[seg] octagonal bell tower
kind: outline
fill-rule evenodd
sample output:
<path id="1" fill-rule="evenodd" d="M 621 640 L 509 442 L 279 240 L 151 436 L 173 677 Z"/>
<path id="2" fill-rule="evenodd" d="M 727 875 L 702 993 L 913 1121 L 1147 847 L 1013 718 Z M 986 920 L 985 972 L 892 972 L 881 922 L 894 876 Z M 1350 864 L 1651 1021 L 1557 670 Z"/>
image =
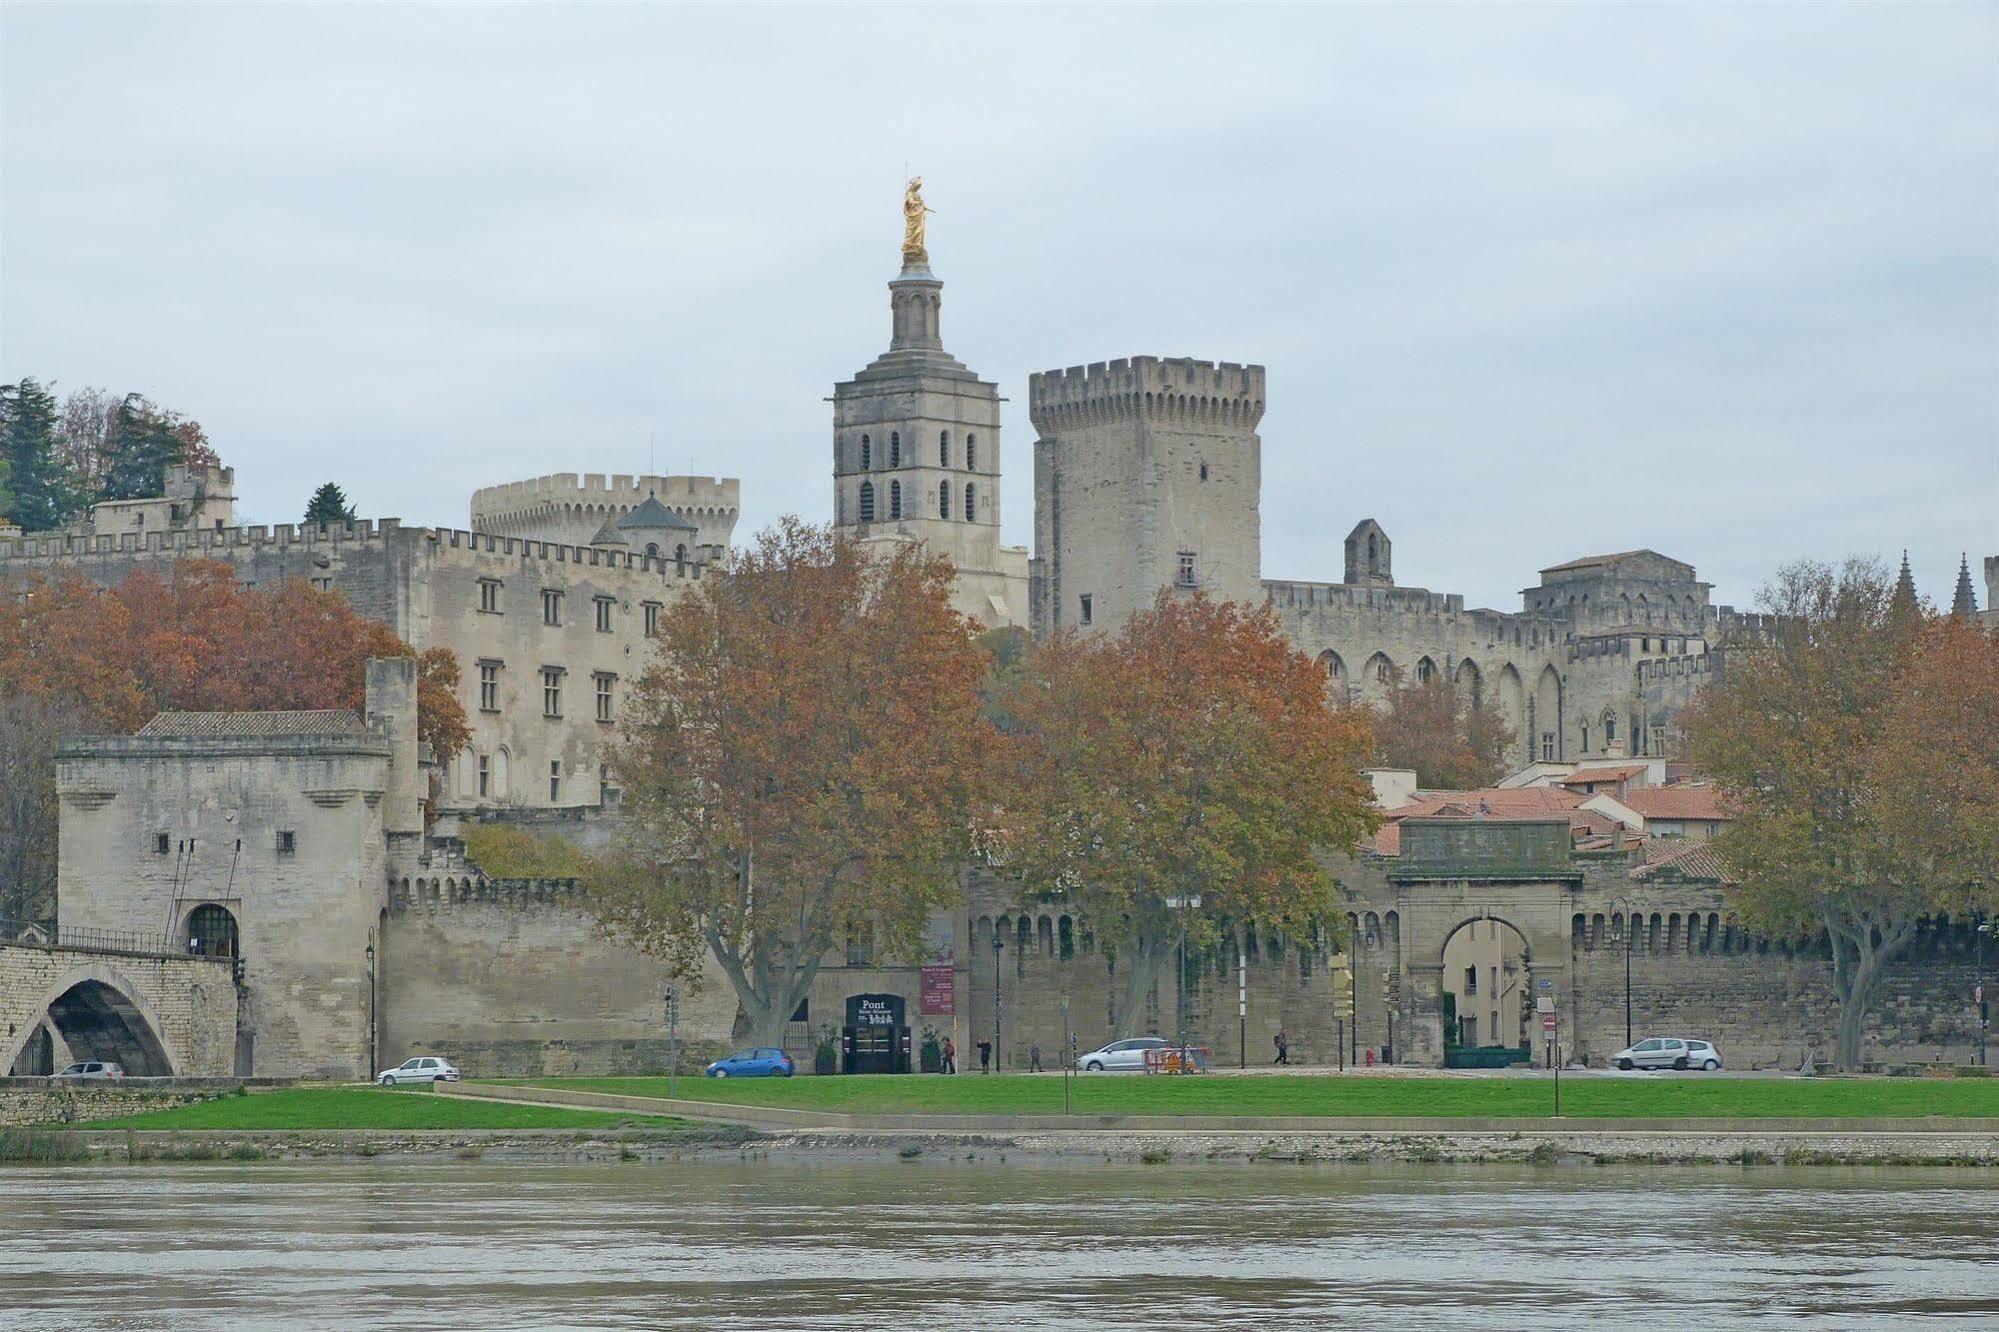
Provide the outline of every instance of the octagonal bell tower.
<path id="1" fill-rule="evenodd" d="M 1026 623 L 1026 550 L 1000 545 L 1000 401 L 996 384 L 983 380 L 943 349 L 940 328 L 942 282 L 931 272 L 925 242 L 925 212 L 918 179 L 911 182 L 905 197 L 905 224 L 901 271 L 890 283 L 892 325 L 890 349 L 834 389 L 835 524 L 844 534 L 867 540 L 918 540 L 951 559 L 958 571 L 956 607 L 989 627 Z"/>

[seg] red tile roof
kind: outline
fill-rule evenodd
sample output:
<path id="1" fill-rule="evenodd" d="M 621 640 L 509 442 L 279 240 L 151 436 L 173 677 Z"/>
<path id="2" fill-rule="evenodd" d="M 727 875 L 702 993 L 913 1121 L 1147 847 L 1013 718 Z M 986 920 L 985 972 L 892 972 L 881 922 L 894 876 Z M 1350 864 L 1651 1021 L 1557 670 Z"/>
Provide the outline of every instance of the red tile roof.
<path id="1" fill-rule="evenodd" d="M 1647 881 L 1660 876 L 1732 882 L 1732 877 L 1717 856 L 1711 843 L 1665 838 L 1647 838 L 1643 850 L 1646 863 L 1631 869 L 1630 878 Z"/>
<path id="2" fill-rule="evenodd" d="M 1554 784 L 1566 786 L 1622 781 L 1647 772 L 1647 764 L 1629 764 L 1615 766 L 1578 770 L 1559 780 Z"/>
<path id="3" fill-rule="evenodd" d="M 1647 820 L 1694 820 L 1727 821 L 1733 818 L 1719 788 L 1700 786 L 1671 786 L 1630 790 L 1615 799 Z"/>

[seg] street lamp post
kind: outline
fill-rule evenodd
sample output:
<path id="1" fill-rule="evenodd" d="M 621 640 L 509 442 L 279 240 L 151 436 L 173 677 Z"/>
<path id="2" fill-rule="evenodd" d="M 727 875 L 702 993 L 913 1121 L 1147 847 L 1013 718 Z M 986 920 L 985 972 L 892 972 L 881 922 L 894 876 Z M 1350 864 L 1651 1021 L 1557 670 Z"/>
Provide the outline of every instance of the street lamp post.
<path id="1" fill-rule="evenodd" d="M 1358 966 L 1358 958 L 1349 958 L 1349 968 L 1350 1001 L 1349 1008 L 1350 1018 L 1349 1039 L 1351 1043 L 1349 1051 L 1349 1062 L 1357 1067 L 1359 1063 L 1358 1044 L 1357 974 Z"/>
<path id="2" fill-rule="evenodd" d="M 992 1071 L 997 1072 L 1001 1057 L 1002 1008 L 1001 985 L 1001 959 L 1005 943 L 1003 938 L 995 931 L 993 946 L 995 962 L 994 1023 L 995 1032 L 992 1065 Z"/>
<path id="3" fill-rule="evenodd" d="M 1064 1033 L 1062 1046 L 1064 1114 L 1070 1113 L 1070 1077 L 1074 1069 L 1074 1057 L 1070 1050 L 1071 1041 L 1070 1028 L 1070 996 L 1064 992 L 1060 998 L 1060 1006 L 1064 1027 Z"/>
<path id="4" fill-rule="evenodd" d="M 1988 1059 L 1987 1039 L 1988 1017 L 1988 1002 L 1983 992 L 1983 941 L 1986 935 L 1999 929 L 1999 922 L 1982 919 L 1982 912 L 1975 927 L 1976 955 L 1974 981 L 1974 1000 L 1978 1025 L 1978 1064 L 1986 1067 Z"/>
<path id="5" fill-rule="evenodd" d="M 368 971 L 369 991 L 368 1018 L 368 1049 L 367 1072 L 371 1080 L 375 1077 L 378 1064 L 377 980 L 376 959 L 376 950 L 372 931 L 365 952 Z"/>
<path id="6" fill-rule="evenodd" d="M 1176 1007 L 1179 1065 L 1181 1073 L 1187 1072 L 1189 1065 L 1189 1045 L 1187 1021 L 1187 991 L 1186 978 L 1187 948 L 1186 911 L 1191 908 L 1199 908 L 1201 898 L 1197 895 L 1166 898 L 1165 905 L 1178 915 L 1180 928 Z"/>

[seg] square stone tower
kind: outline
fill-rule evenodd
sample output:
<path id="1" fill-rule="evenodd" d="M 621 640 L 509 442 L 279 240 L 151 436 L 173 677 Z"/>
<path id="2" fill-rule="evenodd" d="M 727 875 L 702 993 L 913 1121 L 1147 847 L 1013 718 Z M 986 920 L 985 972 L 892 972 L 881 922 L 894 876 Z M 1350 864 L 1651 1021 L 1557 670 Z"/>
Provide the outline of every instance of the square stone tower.
<path id="1" fill-rule="evenodd" d="M 1261 604 L 1260 539 L 1260 436 L 1255 432 L 1264 408 L 1265 370 L 1259 365 L 1142 356 L 1037 374 L 1030 377 L 1030 415 L 1038 433 L 1035 449 L 1035 631 L 1043 636 L 1063 627 L 1115 630 L 1131 613 L 1149 607 L 1161 588 L 1203 592 L 1211 598 Z"/>
<path id="2" fill-rule="evenodd" d="M 905 245 L 901 273 L 891 283 L 892 335 L 890 349 L 833 391 L 835 524 L 843 533 L 867 540 L 918 540 L 952 560 L 960 572 L 955 607 L 990 627 L 1026 623 L 1026 551 L 1001 546 L 1000 400 L 996 384 L 981 379 L 943 349 L 940 336 L 941 282 L 930 270 L 925 249 Z"/>

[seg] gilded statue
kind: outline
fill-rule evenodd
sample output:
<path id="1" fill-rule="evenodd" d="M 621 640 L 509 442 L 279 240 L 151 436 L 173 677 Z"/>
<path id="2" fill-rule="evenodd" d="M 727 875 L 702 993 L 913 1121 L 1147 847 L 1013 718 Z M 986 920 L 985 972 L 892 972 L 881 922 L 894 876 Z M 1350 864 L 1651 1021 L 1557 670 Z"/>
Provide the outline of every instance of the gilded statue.
<path id="1" fill-rule="evenodd" d="M 926 215 L 935 211 L 927 207 L 921 196 L 922 178 L 918 176 L 908 180 L 903 205 L 905 224 L 903 255 L 905 261 L 916 262 L 928 261 L 925 245 Z"/>

